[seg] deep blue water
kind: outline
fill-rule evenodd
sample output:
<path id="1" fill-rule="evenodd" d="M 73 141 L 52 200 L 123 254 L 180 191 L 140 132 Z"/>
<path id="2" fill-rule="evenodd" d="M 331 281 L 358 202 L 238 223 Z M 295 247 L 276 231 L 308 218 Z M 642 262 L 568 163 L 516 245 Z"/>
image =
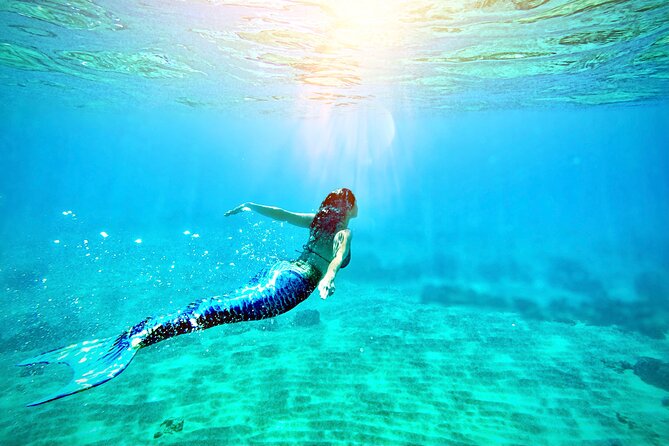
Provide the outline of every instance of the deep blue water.
<path id="1" fill-rule="evenodd" d="M 664 102 L 646 105 L 465 112 L 448 116 L 395 115 L 392 142 L 373 134 L 375 111 L 360 115 L 371 124 L 351 130 L 347 120 L 341 133 L 320 140 L 304 133 L 318 121 L 265 117 L 233 117 L 217 113 L 150 110 L 119 112 L 48 108 L 8 110 L 3 124 L 2 241 L 5 273 L 11 276 L 14 262 L 13 251 L 18 246 L 40 251 L 54 249 L 54 239 L 72 245 L 101 240 L 100 231 L 110 233 L 119 250 L 132 249 L 136 237 L 147 243 L 170 243 L 185 230 L 201 233 L 209 250 L 247 224 L 270 224 L 268 234 L 247 234 L 271 239 L 271 250 L 254 254 L 291 258 L 305 236 L 293 228 L 281 229 L 260 217 L 223 218 L 223 213 L 241 202 L 252 201 L 307 212 L 315 211 L 327 192 L 343 185 L 356 191 L 361 213 L 354 223 L 356 261 L 345 275 L 363 283 L 389 281 L 419 287 L 431 282 L 452 281 L 464 286 L 494 290 L 499 280 L 522 284 L 531 295 L 553 285 L 551 271 L 568 261 L 567 271 L 552 276 L 570 294 L 628 302 L 639 298 L 638 279 L 648 272 L 655 287 L 654 303 L 663 306 L 669 261 L 668 208 L 669 135 L 666 131 L 669 109 Z M 669 323 L 648 309 L 633 318 L 651 318 L 656 337 Z M 361 157 L 341 135 L 348 131 L 362 132 Z M 222 253 L 215 260 L 223 265 L 241 260 Z M 557 296 L 532 298 L 544 305 Z M 237 277 L 242 282 L 255 263 Z M 633 327 L 644 324 L 643 320 L 628 322 Z"/>
<path id="2" fill-rule="evenodd" d="M 81 222 L 108 227 L 134 227 L 138 232 L 198 224 L 213 229 L 222 224 L 224 211 L 243 201 L 274 204 L 293 210 L 315 210 L 326 192 L 342 185 L 352 188 L 359 196 L 361 211 L 357 230 L 372 239 L 389 235 L 423 239 L 423 249 L 431 249 L 430 237 L 446 234 L 477 237 L 485 244 L 527 243 L 536 238 L 549 243 L 580 244 L 584 250 L 603 242 L 625 250 L 641 240 L 660 250 L 666 246 L 669 138 L 665 127 L 669 112 L 665 102 L 647 105 L 533 110 L 505 110 L 454 114 L 450 116 L 395 116 L 395 139 L 387 148 L 371 139 L 366 160 L 344 148 L 338 153 L 329 153 L 315 141 L 305 142 L 301 132 L 312 124 L 309 120 L 297 121 L 278 117 L 240 118 L 205 112 L 124 111 L 120 112 L 37 108 L 5 110 L 2 126 L 3 170 L 1 181 L 4 241 L 26 237 L 44 241 L 58 234 L 48 232 L 62 221 L 61 210 L 74 210 Z M 393 247 L 385 245 L 383 256 L 392 256 Z M 334 145 L 324 137 L 323 145 Z"/>

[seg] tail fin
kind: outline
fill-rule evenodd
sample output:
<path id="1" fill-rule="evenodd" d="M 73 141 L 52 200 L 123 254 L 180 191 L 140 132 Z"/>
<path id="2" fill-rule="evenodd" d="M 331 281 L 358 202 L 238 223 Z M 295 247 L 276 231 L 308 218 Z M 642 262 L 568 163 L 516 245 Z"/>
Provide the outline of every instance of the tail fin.
<path id="1" fill-rule="evenodd" d="M 64 387 L 54 394 L 27 405 L 35 406 L 86 390 L 104 383 L 119 375 L 129 364 L 140 347 L 137 343 L 130 343 L 129 334 L 124 332 L 120 336 L 83 342 L 49 351 L 17 364 L 19 366 L 27 366 L 44 363 L 61 363 L 66 364 L 75 372 L 72 380 Z"/>

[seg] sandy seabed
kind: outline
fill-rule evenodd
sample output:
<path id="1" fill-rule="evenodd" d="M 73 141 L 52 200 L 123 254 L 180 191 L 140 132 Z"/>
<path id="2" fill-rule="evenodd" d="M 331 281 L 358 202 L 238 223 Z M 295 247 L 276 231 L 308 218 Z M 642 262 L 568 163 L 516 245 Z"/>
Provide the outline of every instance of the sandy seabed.
<path id="1" fill-rule="evenodd" d="M 70 378 L 67 366 L 20 368 L 12 366 L 26 357 L 25 352 L 3 353 L 1 390 L 3 397 L 0 418 L 3 445 L 147 445 L 292 444 L 574 445 L 664 445 L 669 437 L 669 409 L 661 404 L 668 393 L 643 382 L 629 370 L 620 370 L 615 364 L 641 356 L 668 357 L 668 343 L 614 328 L 521 319 L 519 315 L 419 303 L 419 296 L 407 290 L 342 282 L 336 294 L 325 302 L 314 296 L 294 310 L 273 320 L 224 326 L 170 340 L 140 352 L 124 374 L 98 388 L 39 407 L 23 407 L 27 403 L 56 390 Z M 320 322 L 306 326 L 293 322 L 300 311 L 316 309 L 320 314 Z"/>

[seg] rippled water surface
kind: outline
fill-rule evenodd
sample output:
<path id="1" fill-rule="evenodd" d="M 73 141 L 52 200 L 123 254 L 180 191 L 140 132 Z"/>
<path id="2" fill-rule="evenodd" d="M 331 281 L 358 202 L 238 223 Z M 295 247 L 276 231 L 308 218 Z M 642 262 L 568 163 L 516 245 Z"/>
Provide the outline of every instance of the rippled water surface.
<path id="1" fill-rule="evenodd" d="M 113 103 L 119 105 L 140 97 L 143 104 L 178 103 L 185 106 L 225 109 L 235 104 L 253 102 L 255 110 L 282 111 L 288 106 L 307 111 L 314 102 L 346 107 L 378 101 L 412 109 L 463 109 L 562 103 L 601 104 L 665 98 L 669 89 L 669 3 L 664 0 L 569 0 L 335 1 L 158 1 L 126 2 L 81 0 L 61 1 L 3 0 L 0 4 L 0 80 L 6 100 L 17 100 L 26 95 L 39 95 L 79 106 Z M 22 80 L 13 74 L 16 69 L 32 72 Z"/>

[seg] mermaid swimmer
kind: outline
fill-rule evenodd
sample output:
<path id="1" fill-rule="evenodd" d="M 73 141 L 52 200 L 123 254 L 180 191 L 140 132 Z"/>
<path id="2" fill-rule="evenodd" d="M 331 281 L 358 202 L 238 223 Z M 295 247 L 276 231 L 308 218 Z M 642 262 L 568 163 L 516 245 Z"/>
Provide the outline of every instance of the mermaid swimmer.
<path id="1" fill-rule="evenodd" d="M 277 316 L 290 310 L 303 301 L 317 289 L 321 298 L 325 299 L 335 292 L 334 280 L 339 270 L 347 265 L 350 259 L 351 232 L 348 228 L 349 220 L 357 216 L 358 210 L 355 197 L 349 189 L 343 188 L 329 193 L 316 213 L 294 213 L 275 207 L 249 203 L 242 204 L 225 213 L 227 217 L 242 212 L 254 211 L 262 215 L 300 227 L 309 228 L 309 238 L 300 256 L 293 261 L 279 261 L 256 275 L 246 286 L 229 293 L 196 301 L 174 314 L 147 318 L 115 337 L 86 341 L 49 351 L 18 364 L 23 367 L 37 364 L 64 363 L 73 369 L 74 377 L 67 385 L 54 394 L 29 404 L 35 406 L 99 386 L 117 376 L 126 368 L 139 350 L 166 339 L 224 324 L 265 319 Z"/>

